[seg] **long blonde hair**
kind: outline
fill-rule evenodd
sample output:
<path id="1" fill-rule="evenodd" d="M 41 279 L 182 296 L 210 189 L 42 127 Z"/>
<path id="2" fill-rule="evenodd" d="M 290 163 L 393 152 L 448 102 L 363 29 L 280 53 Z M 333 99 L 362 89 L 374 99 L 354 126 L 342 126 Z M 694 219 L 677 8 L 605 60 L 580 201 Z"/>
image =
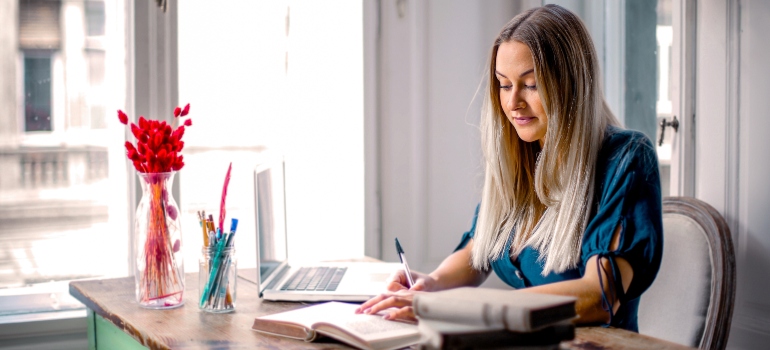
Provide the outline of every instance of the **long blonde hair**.
<path id="1" fill-rule="evenodd" d="M 544 262 L 543 276 L 552 271 L 559 273 L 576 266 L 579 261 L 581 240 L 590 215 L 594 188 L 595 165 L 607 125 L 619 125 L 618 121 L 607 106 L 601 90 L 598 61 L 594 46 L 586 27 L 576 15 L 557 5 L 547 5 L 523 13 L 512 19 L 502 30 L 495 41 L 489 58 L 488 81 L 480 126 L 485 165 L 485 179 L 472 252 L 472 264 L 474 268 L 488 270 L 490 260 L 507 257 L 506 244 L 512 233 L 511 254 L 515 258 L 527 245 L 537 249 Z M 501 44 L 510 41 L 518 41 L 528 46 L 533 55 L 535 76 L 541 101 L 548 118 L 546 135 L 542 150 L 538 142 L 525 142 L 520 139 L 502 109 L 499 94 L 500 85 L 495 76 L 497 50 Z"/>

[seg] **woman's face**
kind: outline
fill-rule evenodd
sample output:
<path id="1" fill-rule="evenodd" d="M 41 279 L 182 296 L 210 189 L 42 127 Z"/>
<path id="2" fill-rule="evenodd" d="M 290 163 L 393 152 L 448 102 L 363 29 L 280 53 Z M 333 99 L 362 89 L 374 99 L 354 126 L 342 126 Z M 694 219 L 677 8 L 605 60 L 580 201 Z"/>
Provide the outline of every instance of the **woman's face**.
<path id="1" fill-rule="evenodd" d="M 526 142 L 539 141 L 541 146 L 544 142 L 547 129 L 547 117 L 541 103 L 534 71 L 534 63 L 530 49 L 523 43 L 516 41 L 510 41 L 501 44 L 497 51 L 495 71 L 500 87 L 499 93 L 501 106 L 509 120 L 513 125 L 519 137 Z"/>

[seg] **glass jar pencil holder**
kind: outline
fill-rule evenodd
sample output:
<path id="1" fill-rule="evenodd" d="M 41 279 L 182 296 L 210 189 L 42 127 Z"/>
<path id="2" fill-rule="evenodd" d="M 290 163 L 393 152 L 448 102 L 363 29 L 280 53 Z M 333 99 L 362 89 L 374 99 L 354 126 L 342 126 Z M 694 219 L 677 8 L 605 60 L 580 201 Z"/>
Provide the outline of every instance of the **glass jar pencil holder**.
<path id="1" fill-rule="evenodd" d="M 235 247 L 221 247 L 213 246 L 202 248 L 202 252 L 199 262 L 199 274 L 198 283 L 199 296 L 198 294 L 199 309 L 207 312 L 218 313 L 223 313 L 235 311 L 236 299 L 237 275 L 237 259 Z"/>

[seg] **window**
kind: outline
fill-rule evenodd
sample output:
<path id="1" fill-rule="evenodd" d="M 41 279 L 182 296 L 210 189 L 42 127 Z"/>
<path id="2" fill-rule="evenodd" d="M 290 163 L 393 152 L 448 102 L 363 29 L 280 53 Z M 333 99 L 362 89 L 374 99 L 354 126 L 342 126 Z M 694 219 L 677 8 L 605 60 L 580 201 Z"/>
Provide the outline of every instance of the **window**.
<path id="1" fill-rule="evenodd" d="M 102 36 L 105 35 L 105 3 L 102 1 L 85 1 L 86 31 L 87 36 L 92 37 Z"/>
<path id="2" fill-rule="evenodd" d="M 663 133 L 660 126 L 663 121 L 670 123 L 674 117 L 670 87 L 676 76 L 673 72 L 672 49 L 674 30 L 672 22 L 672 0 L 580 1 L 550 0 L 544 2 L 558 4 L 573 11 L 581 17 L 590 31 L 600 58 L 604 80 L 604 90 L 609 105 L 625 127 L 643 132 L 656 144 L 658 153 L 663 197 L 670 194 L 672 148 L 671 144 L 675 130 L 668 125 Z"/>
<path id="3" fill-rule="evenodd" d="M 43 52 L 45 53 L 26 53 L 24 59 L 24 117 L 25 125 L 24 129 L 26 132 L 39 131 L 52 131 L 51 118 L 51 82 L 52 78 L 51 73 L 51 53 Z"/>
<path id="4" fill-rule="evenodd" d="M 109 112 L 126 106 L 126 82 L 125 0 L 13 0 L 0 15 L 0 31 L 13 34 L 0 38 L 0 68 L 4 73 L 0 91 L 10 91 L 0 95 L 0 204 L 0 316 L 27 314 L 82 308 L 69 294 L 67 283 L 73 279 L 124 276 L 128 274 L 128 173 L 120 139 L 124 138 L 124 127 Z"/>
<path id="5" fill-rule="evenodd" d="M 256 266 L 253 183 L 254 167 L 265 148 L 285 157 L 286 163 L 286 210 L 290 260 L 321 260 L 363 256 L 363 73 L 362 2 L 347 1 L 332 5 L 326 2 L 308 1 L 228 2 L 227 6 L 213 7 L 201 1 L 179 1 L 179 103 L 190 102 L 193 125 L 185 134 L 185 167 L 180 175 L 181 209 L 187 272 L 196 269 L 203 236 L 187 227 L 197 227 L 196 211 L 203 210 L 216 215 L 219 211 L 219 200 L 228 163 L 234 162 L 227 200 L 227 216 L 239 218 L 237 242 L 240 269 Z M 214 26 L 200 26 L 202 22 L 218 24 Z M 199 69 L 216 64 L 217 69 Z"/>

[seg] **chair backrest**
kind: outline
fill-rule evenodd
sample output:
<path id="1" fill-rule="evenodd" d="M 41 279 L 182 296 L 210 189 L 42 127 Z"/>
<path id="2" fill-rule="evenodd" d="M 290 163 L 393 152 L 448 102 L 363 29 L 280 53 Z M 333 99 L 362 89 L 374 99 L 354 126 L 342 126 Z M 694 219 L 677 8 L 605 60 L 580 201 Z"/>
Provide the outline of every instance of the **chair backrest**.
<path id="1" fill-rule="evenodd" d="M 686 197 L 665 197 L 663 201 L 663 223 L 664 237 L 662 265 L 653 284 L 641 297 L 638 315 L 640 333 L 702 349 L 724 349 L 729 333 L 736 287 L 735 266 L 735 255 L 729 229 L 724 219 L 713 207 L 698 199 Z"/>

